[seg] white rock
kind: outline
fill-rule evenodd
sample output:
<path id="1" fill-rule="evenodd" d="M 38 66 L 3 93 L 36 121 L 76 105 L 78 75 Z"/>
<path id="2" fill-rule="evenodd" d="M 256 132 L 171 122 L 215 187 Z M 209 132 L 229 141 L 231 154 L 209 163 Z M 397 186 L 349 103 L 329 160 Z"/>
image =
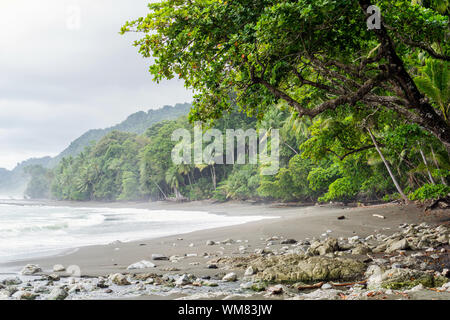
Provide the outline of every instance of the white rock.
<path id="1" fill-rule="evenodd" d="M 57 264 L 53 266 L 53 271 L 56 272 L 62 272 L 66 270 L 64 266 L 60 264 Z"/>
<path id="2" fill-rule="evenodd" d="M 21 274 L 24 275 L 32 275 L 34 274 L 42 271 L 42 269 L 37 265 L 32 264 L 28 264 L 21 270 Z"/>
<path id="3" fill-rule="evenodd" d="M 326 283 L 322 285 L 321 288 L 322 289 L 326 290 L 328 289 L 332 289 L 333 287 L 331 284 L 327 283 Z"/>
<path id="4" fill-rule="evenodd" d="M 233 272 L 231 273 L 229 273 L 225 275 L 222 279 L 224 281 L 228 282 L 232 282 L 237 280 L 237 275 Z"/>
<path id="5" fill-rule="evenodd" d="M 50 294 L 48 298 L 50 300 L 64 300 L 68 295 L 68 294 L 64 289 L 60 288 L 53 288 L 53 289 Z"/>
<path id="6" fill-rule="evenodd" d="M 157 266 L 151 262 L 146 260 L 144 260 L 134 263 L 127 267 L 128 270 L 141 269 L 150 268 L 154 268 Z"/>
<path id="7" fill-rule="evenodd" d="M 244 274 L 246 276 L 250 276 L 256 273 L 255 272 L 255 271 L 253 267 L 251 266 L 249 266 L 246 270 Z"/>
<path id="8" fill-rule="evenodd" d="M 117 273 L 109 276 L 109 278 L 114 284 L 121 285 L 129 285 L 130 283 L 125 275 L 118 273 Z"/>
<path id="9" fill-rule="evenodd" d="M 189 279 L 188 275 L 184 274 L 178 278 L 175 282 L 175 285 L 180 286 L 186 285 L 191 283 L 190 279 Z"/>

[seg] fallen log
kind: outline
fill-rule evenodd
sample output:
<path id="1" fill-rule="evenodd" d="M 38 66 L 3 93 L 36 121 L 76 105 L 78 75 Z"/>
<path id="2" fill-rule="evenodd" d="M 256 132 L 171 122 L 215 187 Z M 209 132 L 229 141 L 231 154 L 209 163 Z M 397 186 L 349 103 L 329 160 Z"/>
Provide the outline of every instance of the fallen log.
<path id="1" fill-rule="evenodd" d="M 354 282 L 346 283 L 335 283 L 331 282 L 331 285 L 336 287 L 351 286 L 358 284 L 366 284 L 367 282 L 367 280 L 363 280 L 365 281 Z"/>

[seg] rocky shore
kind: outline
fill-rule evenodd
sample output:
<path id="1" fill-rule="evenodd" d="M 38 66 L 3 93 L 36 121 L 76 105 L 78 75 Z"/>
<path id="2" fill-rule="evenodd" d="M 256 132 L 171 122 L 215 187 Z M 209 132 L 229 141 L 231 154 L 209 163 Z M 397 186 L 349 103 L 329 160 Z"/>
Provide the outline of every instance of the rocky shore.
<path id="1" fill-rule="evenodd" d="M 169 255 L 154 253 L 146 260 L 137 261 L 129 265 L 126 271 L 97 277 L 78 277 L 69 275 L 64 265 L 54 265 L 52 270 L 43 270 L 38 265 L 28 264 L 21 270 L 21 276 L 9 277 L 0 281 L 0 299 L 44 300 L 80 299 L 278 299 L 318 300 L 322 299 L 345 300 L 378 299 L 450 299 L 450 260 L 449 256 L 450 240 L 450 228 L 444 224 L 402 224 L 393 227 L 399 230 L 385 234 L 382 229 L 367 236 L 333 237 L 331 229 L 315 239 L 295 239 L 277 235 L 259 239 L 259 246 L 250 245 L 248 239 L 225 239 L 221 241 L 205 240 L 205 246 L 211 249 L 202 254 Z M 180 265 L 194 264 L 201 270 L 205 270 L 204 275 L 188 274 Z M 156 266 L 162 262 L 165 266 L 156 270 Z M 224 255 L 224 251 L 233 253 Z"/>

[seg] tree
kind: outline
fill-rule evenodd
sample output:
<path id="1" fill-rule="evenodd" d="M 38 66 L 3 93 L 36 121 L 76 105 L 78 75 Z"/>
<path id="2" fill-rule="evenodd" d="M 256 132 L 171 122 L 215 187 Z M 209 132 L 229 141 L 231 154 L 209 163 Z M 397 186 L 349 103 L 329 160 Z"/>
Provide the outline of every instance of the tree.
<path id="1" fill-rule="evenodd" d="M 430 101 L 430 97 L 419 90 L 413 79 L 419 53 L 437 61 L 450 61 L 449 46 L 445 36 L 448 30 L 448 17 L 438 12 L 448 12 L 434 2 L 427 8 L 422 4 L 407 1 L 333 0 L 326 1 L 308 0 L 259 0 L 212 1 L 192 0 L 167 0 L 149 5 L 151 12 L 145 17 L 126 23 L 122 28 L 122 33 L 133 31 L 145 33 L 144 37 L 135 43 L 143 57 L 155 56 L 150 70 L 156 81 L 177 76 L 185 80 L 187 86 L 197 91 L 190 120 L 203 120 L 219 117 L 233 105 L 229 98 L 236 96 L 237 104 L 244 110 L 261 118 L 265 111 L 281 100 L 286 101 L 299 116 L 315 117 L 330 111 L 348 107 L 374 110 L 382 106 L 394 111 L 408 121 L 419 125 L 439 139 L 450 153 L 450 126 L 448 120 Z M 369 6 L 377 4 L 382 13 L 380 29 L 367 30 L 367 20 L 371 15 Z"/>

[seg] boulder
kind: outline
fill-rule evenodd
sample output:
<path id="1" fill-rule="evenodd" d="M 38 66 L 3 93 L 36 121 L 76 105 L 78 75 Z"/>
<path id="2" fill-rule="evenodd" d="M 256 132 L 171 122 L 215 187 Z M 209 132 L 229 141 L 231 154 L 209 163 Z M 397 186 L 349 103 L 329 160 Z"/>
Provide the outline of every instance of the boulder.
<path id="1" fill-rule="evenodd" d="M 35 300 L 38 295 L 32 292 L 26 291 L 18 291 L 12 295 L 12 297 L 17 299 L 24 300 Z"/>
<path id="2" fill-rule="evenodd" d="M 263 280 L 277 282 L 308 282 L 319 281 L 342 280 L 351 280 L 360 277 L 363 273 L 365 269 L 365 265 L 358 261 L 352 259 L 340 258 L 331 258 L 320 256 L 306 257 L 308 256 L 291 254 L 292 255 L 276 256 L 265 258 L 259 258 L 251 263 L 252 267 L 262 271 L 256 274 L 256 278 Z"/>
<path id="3" fill-rule="evenodd" d="M 127 267 L 128 270 L 142 269 L 151 268 L 155 268 L 156 266 L 155 264 L 151 263 L 152 262 L 145 260 L 144 260 L 134 263 Z"/>
<path id="4" fill-rule="evenodd" d="M 228 282 L 233 282 L 237 280 L 237 275 L 233 272 L 231 273 L 229 273 L 225 275 L 222 279 L 223 281 Z"/>
<path id="5" fill-rule="evenodd" d="M 312 244 L 310 248 L 311 253 L 318 255 L 324 255 L 328 253 L 332 253 L 339 250 L 338 240 L 334 238 L 330 238 L 322 242 L 317 241 Z"/>
<path id="6" fill-rule="evenodd" d="M 389 244 L 386 250 L 386 253 L 391 253 L 398 250 L 404 250 L 409 248 L 408 241 L 405 239 L 400 239 L 402 240 L 394 241 Z"/>
<path id="7" fill-rule="evenodd" d="M 54 288 L 51 292 L 48 298 L 50 300 L 64 300 L 68 295 L 68 294 L 65 289 L 59 288 Z"/>
<path id="8" fill-rule="evenodd" d="M 250 276 L 254 274 L 255 274 L 256 270 L 251 266 L 249 266 L 246 270 L 244 274 L 246 276 Z"/>
<path id="9" fill-rule="evenodd" d="M 118 273 L 108 276 L 110 277 L 109 278 L 114 284 L 122 286 L 125 285 L 129 285 L 130 283 L 125 275 Z"/>
<path id="10" fill-rule="evenodd" d="M 180 286 L 188 285 L 188 284 L 192 283 L 192 282 L 189 276 L 185 274 L 184 274 L 178 278 L 175 282 L 175 285 Z"/>
<path id="11" fill-rule="evenodd" d="M 42 272 L 42 269 L 37 265 L 32 264 L 28 264 L 21 270 L 21 274 L 24 275 L 31 275 L 35 274 L 39 272 Z"/>
<path id="12" fill-rule="evenodd" d="M 22 280 L 18 277 L 9 277 L 11 278 L 7 278 L 1 281 L 0 283 L 7 286 L 18 285 L 22 283 Z"/>
<path id="13" fill-rule="evenodd" d="M 53 272 L 62 272 L 66 270 L 64 266 L 60 264 L 57 264 L 53 266 Z"/>
<path id="14" fill-rule="evenodd" d="M 357 244 L 351 251 L 351 253 L 354 255 L 364 255 L 371 252 L 371 250 L 368 246 L 361 244 Z"/>

